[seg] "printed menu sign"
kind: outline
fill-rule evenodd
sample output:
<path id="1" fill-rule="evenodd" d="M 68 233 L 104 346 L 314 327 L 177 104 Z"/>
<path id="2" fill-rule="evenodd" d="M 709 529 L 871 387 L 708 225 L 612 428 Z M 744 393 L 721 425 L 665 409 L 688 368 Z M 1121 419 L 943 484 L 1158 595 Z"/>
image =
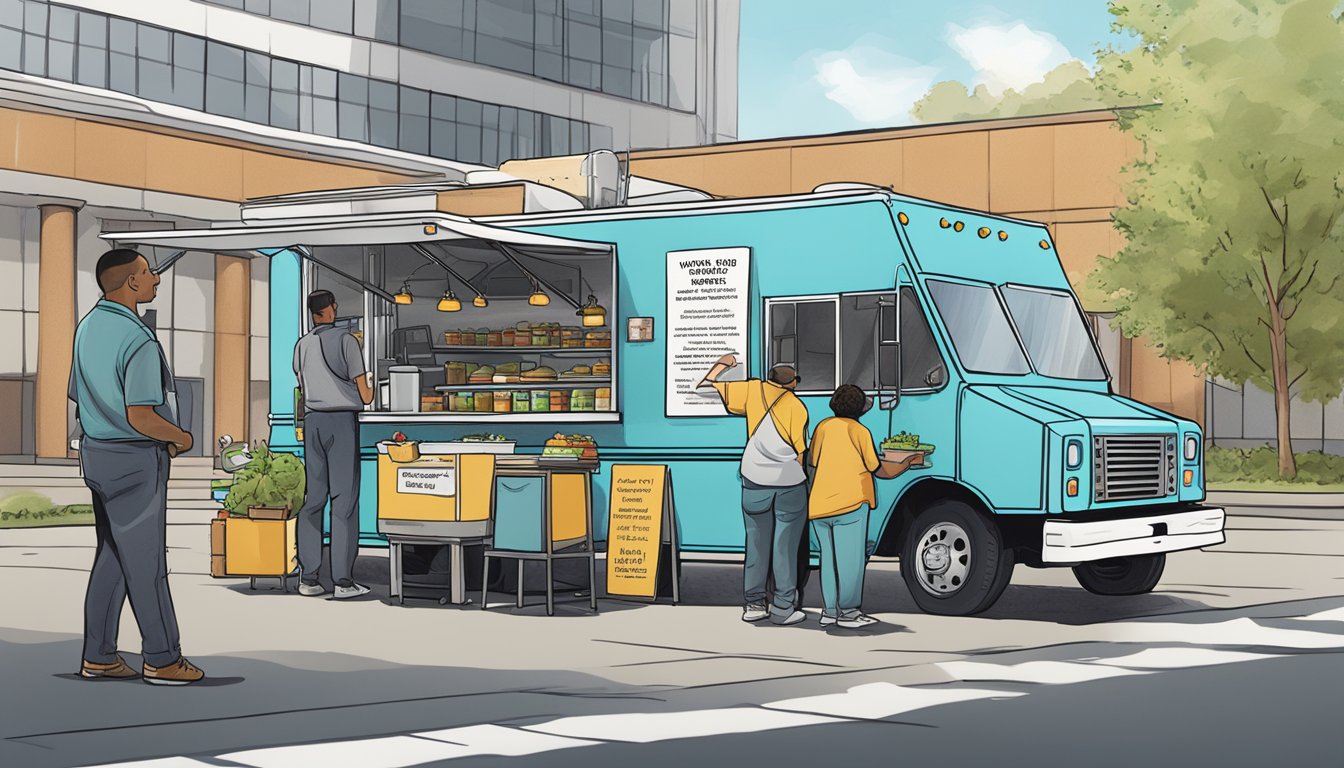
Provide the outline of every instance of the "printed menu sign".
<path id="1" fill-rule="evenodd" d="M 718 358 L 729 353 L 735 354 L 744 364 L 747 352 L 750 272 L 750 249 L 745 247 L 668 252 L 666 267 L 667 305 L 665 412 L 667 416 L 723 416 L 725 410 L 715 390 L 696 386 Z M 728 372 L 726 380 L 745 371 L 744 365 Z"/>
<path id="2" fill-rule="evenodd" d="M 616 465 L 612 467 L 606 562 L 608 595 L 653 600 L 657 598 L 660 567 L 664 546 L 668 544 L 674 566 L 677 553 L 669 471 L 667 465 Z M 674 568 L 673 602 L 679 597 Z"/>
<path id="3" fill-rule="evenodd" d="M 397 469 L 397 484 L 396 489 L 398 493 L 451 497 L 456 495 L 455 469 L 449 467 L 437 468 L 415 467 L 403 467 Z"/>

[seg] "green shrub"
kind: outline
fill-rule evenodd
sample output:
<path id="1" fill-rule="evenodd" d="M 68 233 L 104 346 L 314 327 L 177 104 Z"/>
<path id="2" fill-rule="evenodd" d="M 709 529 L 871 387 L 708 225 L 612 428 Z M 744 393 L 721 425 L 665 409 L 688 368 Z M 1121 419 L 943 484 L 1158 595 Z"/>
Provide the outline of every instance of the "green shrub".
<path id="1" fill-rule="evenodd" d="M 87 504 L 54 505 L 50 498 L 40 494 L 28 492 L 19 492 L 11 495 L 0 501 L 0 527 L 10 528 L 49 525 L 78 525 L 89 524 L 93 522 L 92 506 Z"/>
<path id="2" fill-rule="evenodd" d="M 302 505 L 306 486 L 304 468 L 301 460 L 293 454 L 271 452 L 264 443 L 260 443 L 252 451 L 252 460 L 234 475 L 232 484 L 223 504 L 231 515 L 245 515 L 248 508 L 253 506 L 276 507 L 287 507 L 292 511 L 297 511 Z"/>
<path id="3" fill-rule="evenodd" d="M 1277 451 L 1269 446 L 1250 449 L 1227 448 L 1212 446 L 1206 449 L 1205 464 L 1208 483 L 1245 482 L 1282 482 L 1279 477 Z M 1344 456 L 1331 455 L 1318 451 L 1296 453 L 1298 473 L 1293 484 L 1344 484 Z"/>

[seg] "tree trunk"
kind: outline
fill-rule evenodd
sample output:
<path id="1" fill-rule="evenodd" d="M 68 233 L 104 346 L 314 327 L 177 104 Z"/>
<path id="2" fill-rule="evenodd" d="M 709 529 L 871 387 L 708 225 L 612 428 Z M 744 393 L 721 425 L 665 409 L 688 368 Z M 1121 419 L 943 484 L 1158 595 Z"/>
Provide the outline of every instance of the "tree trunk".
<path id="1" fill-rule="evenodd" d="M 1290 380 L 1288 374 L 1286 334 L 1286 324 L 1281 312 L 1281 308 L 1270 293 L 1269 305 L 1271 320 L 1271 326 L 1269 330 L 1269 339 L 1272 356 L 1272 370 L 1276 419 L 1279 474 L 1281 480 L 1291 480 L 1296 477 L 1297 469 L 1291 441 L 1291 395 L 1289 389 Z"/>

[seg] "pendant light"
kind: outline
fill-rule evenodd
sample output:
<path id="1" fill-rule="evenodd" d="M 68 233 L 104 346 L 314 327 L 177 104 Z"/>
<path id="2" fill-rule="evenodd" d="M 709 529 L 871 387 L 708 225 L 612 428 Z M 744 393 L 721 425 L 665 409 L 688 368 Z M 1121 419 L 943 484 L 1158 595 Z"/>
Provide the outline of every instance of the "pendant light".
<path id="1" fill-rule="evenodd" d="M 541 290 L 540 286 L 534 285 L 534 289 L 528 300 L 529 305 L 534 306 L 547 306 L 550 302 L 550 296 Z"/>
<path id="2" fill-rule="evenodd" d="M 461 310 L 461 303 L 450 288 L 444 294 L 437 304 L 437 310 L 441 312 L 457 312 Z"/>
<path id="3" fill-rule="evenodd" d="M 408 283 L 403 283 L 402 287 L 399 290 L 394 296 L 394 302 L 399 305 L 409 305 L 413 303 L 413 296 L 410 291 Z"/>
<path id="4" fill-rule="evenodd" d="M 488 302 L 486 297 L 482 294 L 478 294 L 472 301 L 473 305 L 478 308 L 484 308 L 488 306 Z"/>
<path id="5" fill-rule="evenodd" d="M 600 327 L 606 325 L 606 309 L 597 303 L 595 295 L 589 294 L 586 304 L 575 313 L 582 318 L 581 323 L 584 327 Z"/>

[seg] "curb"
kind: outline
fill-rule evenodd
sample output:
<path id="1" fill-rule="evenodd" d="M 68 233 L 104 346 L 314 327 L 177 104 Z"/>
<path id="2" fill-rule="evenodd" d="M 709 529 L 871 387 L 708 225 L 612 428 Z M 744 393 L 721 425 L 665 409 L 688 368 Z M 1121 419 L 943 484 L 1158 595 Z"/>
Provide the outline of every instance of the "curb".
<path id="1" fill-rule="evenodd" d="M 1303 509 L 1329 509 L 1344 510 L 1344 493 L 1284 492 L 1260 491 L 1221 491 L 1209 490 L 1205 504 L 1238 507 L 1285 507 Z"/>

